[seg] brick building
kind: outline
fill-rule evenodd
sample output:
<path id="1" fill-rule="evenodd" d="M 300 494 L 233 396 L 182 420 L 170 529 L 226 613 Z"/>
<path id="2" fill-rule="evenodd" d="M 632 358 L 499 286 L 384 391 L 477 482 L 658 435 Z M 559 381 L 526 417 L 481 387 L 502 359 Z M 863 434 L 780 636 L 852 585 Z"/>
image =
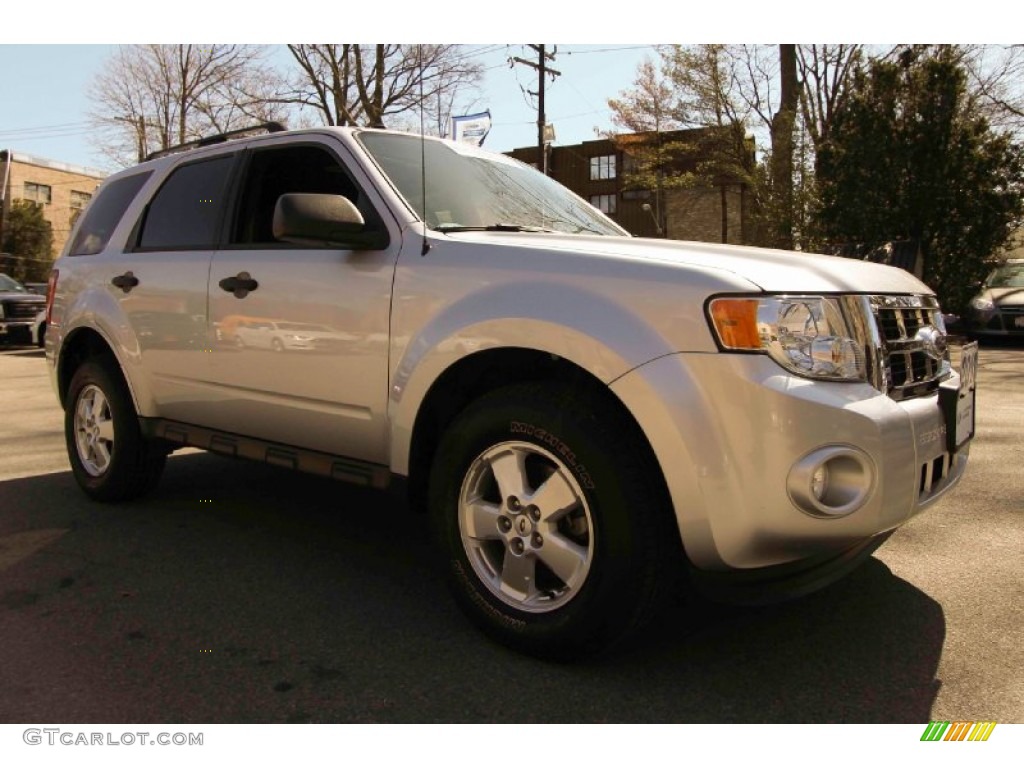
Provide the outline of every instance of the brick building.
<path id="1" fill-rule="evenodd" d="M 30 200 L 41 205 L 44 216 L 52 226 L 54 241 L 54 257 L 60 253 L 68 239 L 72 223 L 92 197 L 97 187 L 107 174 L 100 170 L 54 161 L 18 152 L 0 151 L 0 232 L 0 240 L 12 203 L 17 200 Z"/>
<path id="2" fill-rule="evenodd" d="M 680 189 L 662 188 L 659 199 L 657 189 L 635 189 L 628 183 L 631 161 L 629 151 L 622 149 L 632 142 L 656 141 L 655 134 L 634 134 L 619 137 L 617 143 L 605 138 L 573 145 L 550 147 L 548 162 L 549 175 L 601 210 L 632 234 L 638 236 L 739 244 L 750 243 L 752 236 L 750 221 L 750 196 L 744 184 L 723 178 L 710 185 Z M 506 154 L 538 167 L 538 147 L 516 148 Z M 660 137 L 666 141 L 684 141 L 693 137 L 702 129 L 665 132 Z M 697 165 L 697 158 L 680 156 L 675 160 L 676 172 L 693 172 Z M 662 225 L 660 235 L 656 222 L 659 212 Z"/>

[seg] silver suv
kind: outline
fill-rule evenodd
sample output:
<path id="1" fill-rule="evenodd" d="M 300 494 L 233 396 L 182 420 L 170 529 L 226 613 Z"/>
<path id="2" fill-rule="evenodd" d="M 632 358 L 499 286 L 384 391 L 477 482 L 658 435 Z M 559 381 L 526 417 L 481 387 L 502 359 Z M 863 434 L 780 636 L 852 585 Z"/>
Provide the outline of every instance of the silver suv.
<path id="1" fill-rule="evenodd" d="M 187 445 L 377 487 L 406 478 L 413 505 L 432 515 L 457 601 L 490 636 L 528 653 L 563 659 L 603 650 L 635 630 L 654 610 L 680 568 L 694 589 L 723 600 L 759 602 L 806 593 L 837 579 L 869 556 L 892 531 L 952 489 L 965 469 L 973 426 L 973 346 L 964 349 L 963 377 L 951 368 L 939 303 L 925 285 L 899 269 L 818 255 L 630 237 L 610 219 L 545 176 L 511 159 L 435 139 L 385 131 L 328 128 L 214 139 L 152 160 L 108 178 L 79 223 L 51 281 L 47 359 L 66 418 L 67 447 L 77 483 L 94 499 L 117 502 L 152 490 L 171 450 Z M 299 344 L 251 344 L 246 330 L 260 324 L 314 329 Z"/>

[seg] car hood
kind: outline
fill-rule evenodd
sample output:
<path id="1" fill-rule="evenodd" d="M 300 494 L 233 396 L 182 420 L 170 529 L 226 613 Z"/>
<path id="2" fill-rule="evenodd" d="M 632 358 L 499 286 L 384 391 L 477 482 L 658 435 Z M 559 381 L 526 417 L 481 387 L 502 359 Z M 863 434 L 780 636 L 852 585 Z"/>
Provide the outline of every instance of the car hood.
<path id="1" fill-rule="evenodd" d="M 908 294 L 932 294 L 931 290 L 914 276 L 902 269 L 852 259 L 808 253 L 751 247 L 671 240 L 539 233 L 479 232 L 461 232 L 444 235 L 454 239 L 557 252 L 561 251 L 623 261 L 663 264 L 667 267 L 713 269 L 731 272 L 767 292 L 879 293 Z"/>
<path id="2" fill-rule="evenodd" d="M 0 291 L 0 300 L 17 300 L 29 303 L 45 304 L 45 297 L 39 296 L 38 294 L 9 291 Z"/>
<path id="3" fill-rule="evenodd" d="M 987 298 L 1000 305 L 1024 305 L 1024 288 L 1014 287 L 1007 287 L 1003 288 L 989 288 L 981 292 L 978 297 L 981 298 Z"/>

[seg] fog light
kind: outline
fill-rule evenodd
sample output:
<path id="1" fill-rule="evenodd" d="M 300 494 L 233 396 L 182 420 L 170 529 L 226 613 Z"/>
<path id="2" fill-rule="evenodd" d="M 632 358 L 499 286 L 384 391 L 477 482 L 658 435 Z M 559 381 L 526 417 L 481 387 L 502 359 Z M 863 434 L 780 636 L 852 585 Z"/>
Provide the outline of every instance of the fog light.
<path id="1" fill-rule="evenodd" d="M 787 488 L 790 498 L 799 509 L 812 516 L 833 518 L 849 515 L 862 507 L 870 497 L 875 487 L 876 475 L 870 458 L 862 451 L 850 446 L 834 445 L 820 448 L 803 457 L 791 469 L 787 482 Z"/>

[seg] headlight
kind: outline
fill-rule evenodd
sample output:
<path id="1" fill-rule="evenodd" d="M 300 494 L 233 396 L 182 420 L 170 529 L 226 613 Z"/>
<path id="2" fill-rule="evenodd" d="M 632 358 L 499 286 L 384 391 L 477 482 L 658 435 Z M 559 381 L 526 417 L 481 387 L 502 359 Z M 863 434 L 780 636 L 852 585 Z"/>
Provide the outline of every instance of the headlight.
<path id="1" fill-rule="evenodd" d="M 712 325 L 720 343 L 725 349 L 766 353 L 784 368 L 798 375 L 811 378 L 842 381 L 867 381 L 865 354 L 855 337 L 838 301 L 832 298 L 817 296 L 790 296 L 754 298 L 724 297 L 713 300 L 709 306 Z"/>
<path id="2" fill-rule="evenodd" d="M 994 307 L 994 303 L 991 299 L 979 296 L 975 298 L 971 301 L 971 307 L 976 310 L 983 312 L 992 310 Z"/>

